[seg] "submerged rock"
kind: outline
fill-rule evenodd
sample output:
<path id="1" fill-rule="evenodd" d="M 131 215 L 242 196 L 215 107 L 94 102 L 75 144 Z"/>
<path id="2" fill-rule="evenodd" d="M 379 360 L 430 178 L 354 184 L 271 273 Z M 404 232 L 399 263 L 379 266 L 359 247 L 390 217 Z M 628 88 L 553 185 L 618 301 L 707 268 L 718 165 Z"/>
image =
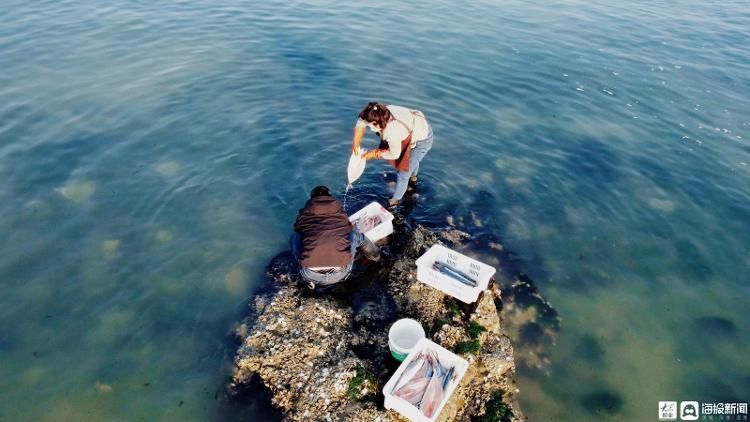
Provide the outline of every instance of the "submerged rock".
<path id="1" fill-rule="evenodd" d="M 91 181 L 84 181 L 79 183 L 75 183 L 56 188 L 55 191 L 68 200 L 78 203 L 82 202 L 89 198 L 95 191 L 96 187 L 95 183 Z"/>
<path id="2" fill-rule="evenodd" d="M 157 241 L 162 244 L 168 242 L 172 240 L 174 236 L 172 232 L 170 230 L 162 229 L 156 232 L 154 236 Z"/>
<path id="3" fill-rule="evenodd" d="M 516 277 L 514 282 L 502 289 L 502 302 L 497 304 L 504 316 L 504 327 L 516 347 L 516 361 L 522 367 L 533 372 L 545 372 L 550 364 L 550 354 L 560 330 L 560 319 L 556 311 L 540 293 L 527 276 L 521 274 Z"/>
<path id="4" fill-rule="evenodd" d="M 173 177 L 178 175 L 181 171 L 181 166 L 178 162 L 174 161 L 165 161 L 159 163 L 154 166 L 155 171 L 162 176 L 167 177 Z"/>
<path id="5" fill-rule="evenodd" d="M 615 415 L 621 412 L 623 405 L 623 399 L 618 392 L 604 390 L 591 393 L 584 396 L 579 400 L 582 407 L 591 413 L 599 415 Z"/>
<path id="6" fill-rule="evenodd" d="M 230 395 L 239 394 L 248 384 L 262 384 L 269 393 L 272 404 L 281 411 L 285 420 L 404 421 L 396 412 L 384 410 L 381 390 L 400 364 L 389 355 L 387 334 L 389 326 L 398 319 L 406 317 L 418 319 L 432 340 L 467 359 L 470 367 L 440 414 L 439 421 L 482 419 L 520 421 L 524 417 L 518 405 L 513 342 L 507 332 L 531 323 L 539 325 L 541 333 L 535 347 L 539 348 L 550 343 L 548 331 L 560 328 L 557 315 L 528 282 L 507 291 L 512 303 L 506 303 L 505 292 L 494 280 L 474 304 L 464 304 L 417 280 L 415 260 L 432 245 L 444 241 L 453 247 L 470 238 L 469 234 L 457 231 L 437 233 L 419 226 L 413 230 L 398 226 L 380 263 L 365 267 L 346 282 L 325 293 L 307 291 L 296 282 L 296 264 L 289 253 L 279 254 L 269 265 L 267 273 L 274 287 L 256 297 L 251 306 L 250 315 L 236 331 L 240 342 L 235 361 L 235 370 L 229 388 Z M 491 250 L 502 251 L 502 246 L 496 240 Z"/>
<path id="7" fill-rule="evenodd" d="M 225 274 L 224 281 L 224 287 L 227 293 L 234 296 L 241 296 L 246 290 L 247 280 L 247 276 L 245 272 L 238 266 L 233 266 L 230 271 Z"/>
<path id="8" fill-rule="evenodd" d="M 714 338 L 731 339 L 737 336 L 738 332 L 736 325 L 734 322 L 725 318 L 717 316 L 704 316 L 693 319 L 694 332 L 707 338 L 714 337 Z"/>
<path id="9" fill-rule="evenodd" d="M 120 244 L 120 240 L 113 239 L 103 241 L 100 248 L 102 253 L 105 257 L 110 258 L 114 256 L 117 252 Z"/>

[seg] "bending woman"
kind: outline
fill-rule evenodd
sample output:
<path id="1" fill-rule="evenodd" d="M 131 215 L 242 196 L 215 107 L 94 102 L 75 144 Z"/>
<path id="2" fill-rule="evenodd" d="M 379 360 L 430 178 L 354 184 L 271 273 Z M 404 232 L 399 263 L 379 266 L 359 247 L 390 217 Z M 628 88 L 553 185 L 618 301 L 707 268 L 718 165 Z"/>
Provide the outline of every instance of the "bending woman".
<path id="1" fill-rule="evenodd" d="M 420 162 L 431 148 L 433 143 L 433 130 L 422 112 L 400 106 L 371 102 L 360 112 L 354 131 L 352 146 L 353 154 L 358 151 L 365 132 L 368 127 L 380 137 L 381 141 L 378 148 L 369 150 L 364 153 L 363 158 L 368 159 L 385 159 L 398 171 L 397 182 L 393 198 L 389 200 L 389 207 L 397 205 L 402 198 L 407 189 L 409 182 L 416 183 Z"/>

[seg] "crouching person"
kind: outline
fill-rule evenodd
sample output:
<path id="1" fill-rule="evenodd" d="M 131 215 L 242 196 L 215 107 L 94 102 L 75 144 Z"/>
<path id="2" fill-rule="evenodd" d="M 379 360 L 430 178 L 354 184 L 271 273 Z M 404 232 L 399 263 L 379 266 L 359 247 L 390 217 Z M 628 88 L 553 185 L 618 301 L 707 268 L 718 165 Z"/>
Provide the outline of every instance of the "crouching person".
<path id="1" fill-rule="evenodd" d="M 335 284 L 346 280 L 351 273 L 358 248 L 362 249 L 368 259 L 375 260 L 379 257 L 379 250 L 352 226 L 340 202 L 332 196 L 328 188 L 324 186 L 318 186 L 312 190 L 310 198 L 298 214 L 294 227 L 295 232 L 290 240 L 291 250 L 301 267 L 300 274 L 302 278 L 310 288 Z"/>

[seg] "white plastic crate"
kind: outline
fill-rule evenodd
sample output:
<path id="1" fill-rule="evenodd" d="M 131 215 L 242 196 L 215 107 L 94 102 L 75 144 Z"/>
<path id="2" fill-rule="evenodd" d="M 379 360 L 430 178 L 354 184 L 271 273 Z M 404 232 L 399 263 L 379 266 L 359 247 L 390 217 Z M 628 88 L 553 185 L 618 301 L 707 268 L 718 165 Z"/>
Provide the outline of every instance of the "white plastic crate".
<path id="1" fill-rule="evenodd" d="M 381 221 L 382 222 L 363 234 L 369 239 L 374 242 L 384 238 L 393 233 L 393 226 L 392 221 L 394 217 L 390 212 L 377 202 L 373 202 L 368 205 L 349 217 L 349 221 L 357 225 L 359 230 L 359 224 L 356 220 L 363 220 L 366 218 L 377 215 L 381 217 Z"/>
<path id="2" fill-rule="evenodd" d="M 480 293 L 488 287 L 489 280 L 496 272 L 495 268 L 468 257 L 441 245 L 433 245 L 428 251 L 419 258 L 416 262 L 418 268 L 417 275 L 418 280 L 466 303 L 472 303 L 476 301 Z M 434 262 L 437 261 L 447 264 L 470 276 L 478 282 L 476 287 L 468 286 L 432 268 Z"/>
<path id="3" fill-rule="evenodd" d="M 413 422 L 433 422 L 438 419 L 440 413 L 454 391 L 460 383 L 468 368 L 468 362 L 462 358 L 446 349 L 427 339 L 421 339 L 412 350 L 383 388 L 382 392 L 385 398 L 384 405 L 386 409 L 392 409 Z M 448 367 L 455 366 L 455 378 L 450 384 L 445 392 L 443 400 L 437 408 L 434 415 L 430 418 L 426 417 L 419 409 L 400 397 L 392 395 L 392 391 L 400 377 L 409 364 L 417 355 L 420 351 L 433 351 L 437 353 L 438 358 L 443 365 Z"/>

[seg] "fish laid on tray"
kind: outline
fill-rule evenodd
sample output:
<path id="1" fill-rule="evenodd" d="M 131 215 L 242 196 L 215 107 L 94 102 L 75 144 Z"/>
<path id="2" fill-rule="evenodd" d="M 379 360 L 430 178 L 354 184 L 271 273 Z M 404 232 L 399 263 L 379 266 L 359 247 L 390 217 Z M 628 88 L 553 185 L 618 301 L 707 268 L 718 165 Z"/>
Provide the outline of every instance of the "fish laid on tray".
<path id="1" fill-rule="evenodd" d="M 446 275 L 461 283 L 466 285 L 470 287 L 477 287 L 478 282 L 466 274 L 452 266 L 448 264 L 437 261 L 435 261 L 432 267 L 434 270 Z"/>
<path id="2" fill-rule="evenodd" d="M 360 233 L 366 233 L 375 227 L 382 222 L 382 218 L 378 215 L 374 215 L 370 216 L 366 216 L 358 220 L 357 221 L 357 225 L 359 229 Z"/>
<path id="3" fill-rule="evenodd" d="M 411 360 L 395 384 L 391 394 L 401 398 L 419 409 L 428 418 L 432 417 L 444 399 L 448 389 L 455 377 L 455 367 L 446 368 L 439 360 L 436 353 L 422 351 Z"/>

